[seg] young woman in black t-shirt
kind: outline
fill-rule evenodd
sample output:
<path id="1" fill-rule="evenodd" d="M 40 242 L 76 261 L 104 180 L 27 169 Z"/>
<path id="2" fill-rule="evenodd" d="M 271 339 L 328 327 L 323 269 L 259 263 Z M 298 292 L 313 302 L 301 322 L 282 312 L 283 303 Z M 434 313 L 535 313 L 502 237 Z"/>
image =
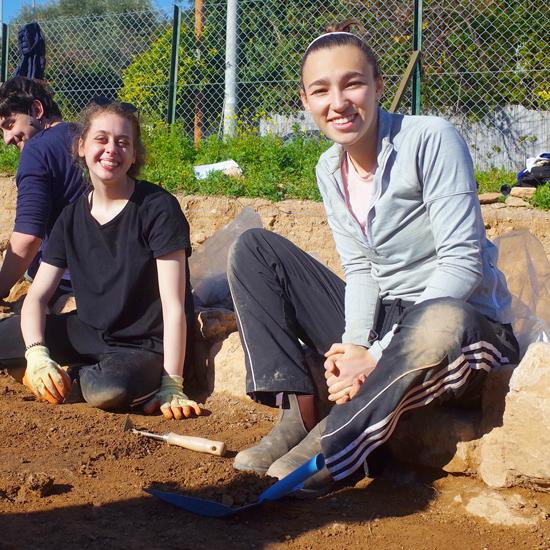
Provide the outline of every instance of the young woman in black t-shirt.
<path id="1" fill-rule="evenodd" d="M 176 199 L 158 186 L 135 179 L 144 158 L 138 118 L 129 104 L 102 102 L 91 104 L 83 113 L 82 130 L 75 149 L 89 176 L 92 190 L 63 211 L 53 230 L 41 265 L 23 305 L 21 323 L 27 364 L 24 382 L 39 398 L 54 403 L 63 402 L 75 380 L 86 402 L 103 409 L 118 409 L 143 405 L 147 414 L 160 408 L 165 417 L 179 419 L 202 413 L 201 407 L 183 393 L 183 368 L 186 351 L 186 304 L 190 299 L 187 258 L 190 252 L 189 226 Z M 66 268 L 70 269 L 78 312 L 59 316 L 46 316 L 47 304 Z M 72 365 L 70 378 L 58 363 Z"/>

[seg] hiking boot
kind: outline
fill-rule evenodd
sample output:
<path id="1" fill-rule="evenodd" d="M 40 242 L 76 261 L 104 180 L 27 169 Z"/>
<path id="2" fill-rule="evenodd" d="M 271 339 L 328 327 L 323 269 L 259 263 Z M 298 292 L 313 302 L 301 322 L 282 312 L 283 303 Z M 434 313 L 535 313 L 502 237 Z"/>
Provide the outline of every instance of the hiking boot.
<path id="1" fill-rule="evenodd" d="M 304 439 L 287 453 L 272 464 L 267 471 L 267 475 L 275 478 L 282 479 L 308 461 L 317 454 L 321 453 L 320 439 L 326 428 L 326 418 L 316 425 Z M 312 498 L 324 495 L 332 489 L 335 483 L 328 470 L 325 465 L 323 469 L 305 481 L 303 487 L 291 495 L 300 498 Z"/>
<path id="2" fill-rule="evenodd" d="M 277 421 L 272 430 L 255 446 L 239 452 L 234 459 L 234 468 L 239 470 L 252 471 L 262 474 L 266 472 L 272 464 L 300 442 L 308 433 L 303 423 L 296 394 L 287 394 L 288 402 L 288 408 L 282 408 Z"/>

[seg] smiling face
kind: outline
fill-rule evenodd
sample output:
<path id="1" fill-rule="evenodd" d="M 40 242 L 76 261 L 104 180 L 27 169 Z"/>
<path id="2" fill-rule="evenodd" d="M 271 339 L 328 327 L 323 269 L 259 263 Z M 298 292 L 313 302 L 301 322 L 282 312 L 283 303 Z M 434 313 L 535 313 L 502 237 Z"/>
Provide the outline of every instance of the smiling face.
<path id="1" fill-rule="evenodd" d="M 305 109 L 311 113 L 316 124 L 326 137 L 341 145 L 349 152 L 362 147 L 372 148 L 376 144 L 377 134 L 377 111 L 378 103 L 383 87 L 382 77 L 374 77 L 374 69 L 365 55 L 358 47 L 351 45 L 344 45 L 320 49 L 312 52 L 307 58 L 303 67 L 301 99 Z"/>
<path id="2" fill-rule="evenodd" d="M 44 112 L 42 105 L 39 101 L 35 100 L 31 105 L 31 109 L 29 114 L 14 112 L 4 117 L 0 117 L 0 128 L 2 131 L 5 145 L 15 145 L 21 152 L 25 144 L 28 141 L 38 132 L 43 129 L 40 120 Z"/>
<path id="3" fill-rule="evenodd" d="M 92 119 L 87 133 L 79 142 L 78 153 L 80 157 L 84 158 L 93 186 L 99 183 L 108 184 L 125 183 L 127 179 L 127 172 L 135 161 L 136 157 L 132 124 L 128 119 L 114 113 L 99 113 Z"/>

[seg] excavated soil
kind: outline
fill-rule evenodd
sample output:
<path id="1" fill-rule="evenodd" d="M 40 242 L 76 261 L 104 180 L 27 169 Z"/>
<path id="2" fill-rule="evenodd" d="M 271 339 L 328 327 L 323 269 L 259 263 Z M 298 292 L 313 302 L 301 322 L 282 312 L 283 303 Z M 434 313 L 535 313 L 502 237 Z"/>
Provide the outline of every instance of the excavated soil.
<path id="1" fill-rule="evenodd" d="M 447 475 L 437 471 L 415 470 L 390 463 L 377 479 L 366 479 L 315 501 L 285 500 L 259 506 L 225 519 L 206 519 L 175 508 L 144 493 L 143 488 L 152 487 L 213 499 L 235 507 L 254 500 L 270 481 L 232 469 L 232 458 L 237 451 L 258 441 L 269 430 L 274 416 L 272 410 L 225 394 L 212 394 L 205 404 L 211 414 L 180 422 L 168 421 L 159 416 L 130 415 L 136 427 L 159 433 L 172 431 L 226 441 L 228 452 L 225 458 L 202 454 L 150 440 L 122 430 L 126 415 L 99 411 L 80 403 L 54 406 L 37 402 L 7 374 L 0 374 L 0 549 L 82 548 L 87 549 L 124 548 L 142 549 L 171 548 L 292 548 L 302 550 L 320 548 L 459 549 L 550 548 L 550 494 L 519 489 L 499 491 L 497 496 L 515 503 L 515 509 L 503 518 L 508 525 L 491 523 L 497 516 L 485 511 L 485 518 L 471 513 L 474 503 L 487 496 L 487 488 L 474 479 Z M 197 244 L 230 220 L 243 205 L 253 205 L 262 215 L 263 224 L 287 236 L 337 269 L 337 261 L 320 204 L 291 200 L 276 204 L 220 198 L 180 197 Z M 512 227 L 527 226 L 542 240 L 548 254 L 550 246 L 550 215 L 526 209 L 484 209 L 489 232 L 497 235 Z M 13 221 L 15 195 L 11 179 L 0 179 L 0 248 L 4 249 Z M 516 512 L 526 519 L 522 524 L 512 524 Z"/>
<path id="2" fill-rule="evenodd" d="M 226 441 L 229 452 L 225 458 L 202 454 L 123 432 L 125 414 L 105 413 L 82 404 L 54 406 L 36 402 L 8 376 L 0 376 L 0 432 L 3 444 L 0 453 L 0 545 L 1 549 L 44 548 L 144 548 L 268 548 L 287 547 L 303 550 L 323 547 L 335 548 L 496 549 L 509 548 L 550 549 L 550 495 L 519 490 L 522 508 L 528 509 L 535 524 L 518 527 L 493 525 L 466 512 L 465 505 L 475 496 L 485 493 L 481 484 L 474 480 L 443 475 L 437 472 L 408 470 L 392 464 L 379 478 L 364 481 L 315 501 L 285 500 L 259 506 L 226 519 L 206 519 L 175 508 L 142 492 L 147 486 L 217 500 L 232 506 L 252 500 L 265 488 L 265 480 L 232 469 L 234 452 L 258 440 L 270 428 L 272 410 L 222 394 L 214 395 L 205 403 L 212 414 L 178 423 L 132 413 L 132 421 L 140 428 L 160 433 L 171 431 Z"/>

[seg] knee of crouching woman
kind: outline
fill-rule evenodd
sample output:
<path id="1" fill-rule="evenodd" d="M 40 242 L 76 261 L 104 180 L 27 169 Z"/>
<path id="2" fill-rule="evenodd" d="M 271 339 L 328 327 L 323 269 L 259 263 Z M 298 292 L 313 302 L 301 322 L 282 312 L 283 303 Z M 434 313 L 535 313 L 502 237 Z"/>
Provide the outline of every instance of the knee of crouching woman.
<path id="1" fill-rule="evenodd" d="M 477 316 L 469 315 L 470 305 L 460 300 L 449 298 L 444 298 L 423 302 L 412 308 L 405 316 L 402 323 L 402 329 L 406 330 L 408 344 L 410 348 L 410 352 L 422 355 L 425 361 L 436 363 L 442 360 L 450 351 L 461 347 L 466 329 L 473 329 L 472 324 Z"/>
<path id="2" fill-rule="evenodd" d="M 233 243 L 230 247 L 228 254 L 228 264 L 227 266 L 229 274 L 237 272 L 241 269 L 246 269 L 249 264 L 248 260 L 253 251 L 258 245 L 262 238 L 262 235 L 269 232 L 267 230 L 260 228 L 250 228 L 243 232 Z"/>
<path id="3" fill-rule="evenodd" d="M 84 399 L 91 406 L 104 410 L 117 410 L 130 408 L 130 400 L 128 390 L 127 388 L 114 385 L 107 385 L 100 387 L 97 385 L 83 384 L 81 383 L 81 388 Z"/>

